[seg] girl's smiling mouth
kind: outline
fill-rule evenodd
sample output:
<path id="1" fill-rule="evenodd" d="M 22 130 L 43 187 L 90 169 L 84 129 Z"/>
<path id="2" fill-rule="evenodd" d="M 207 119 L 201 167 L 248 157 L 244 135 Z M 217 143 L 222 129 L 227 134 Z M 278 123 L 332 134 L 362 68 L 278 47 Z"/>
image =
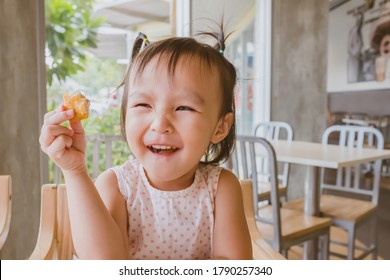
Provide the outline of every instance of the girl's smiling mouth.
<path id="1" fill-rule="evenodd" d="M 178 148 L 177 147 L 162 145 L 151 145 L 146 147 L 152 152 L 158 154 L 165 154 L 174 152 L 178 150 Z"/>

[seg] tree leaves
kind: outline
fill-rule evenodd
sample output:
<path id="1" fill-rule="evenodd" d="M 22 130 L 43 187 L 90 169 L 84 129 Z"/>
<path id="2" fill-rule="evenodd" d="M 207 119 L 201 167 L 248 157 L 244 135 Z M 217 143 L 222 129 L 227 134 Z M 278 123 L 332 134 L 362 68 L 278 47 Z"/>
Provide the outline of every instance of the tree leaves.
<path id="1" fill-rule="evenodd" d="M 94 0 L 45 0 L 46 24 L 46 57 L 47 79 L 49 85 L 51 86 L 54 76 L 62 83 L 66 78 L 84 69 L 86 58 L 86 49 L 97 47 L 97 29 L 103 22 L 103 18 L 92 18 L 92 12 Z"/>

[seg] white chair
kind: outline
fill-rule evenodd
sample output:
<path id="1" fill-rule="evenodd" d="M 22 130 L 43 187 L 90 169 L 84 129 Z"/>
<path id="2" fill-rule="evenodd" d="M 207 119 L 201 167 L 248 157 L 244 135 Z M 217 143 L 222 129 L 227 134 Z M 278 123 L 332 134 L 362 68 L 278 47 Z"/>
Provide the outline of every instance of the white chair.
<path id="1" fill-rule="evenodd" d="M 350 117 L 345 119 L 344 118 L 344 122 L 348 124 L 364 126 L 371 126 L 377 128 L 382 133 L 384 140 L 384 149 L 390 149 L 390 116 L 386 115 L 384 116 L 370 117 L 366 115 L 361 116 L 357 118 L 354 115 Z M 386 176 L 390 176 L 390 159 L 383 160 L 383 171 L 382 175 Z M 369 163 L 366 167 L 366 171 L 372 169 L 372 167 Z"/>
<path id="2" fill-rule="evenodd" d="M 371 254 L 373 259 L 377 259 L 377 238 L 376 213 L 378 202 L 380 183 L 382 160 L 377 160 L 372 164 L 373 168 L 372 173 L 373 173 L 371 185 L 363 184 L 362 182 L 364 178 L 363 166 L 359 165 L 353 167 L 339 168 L 337 171 L 336 179 L 332 181 L 329 180 L 331 170 L 322 169 L 321 174 L 321 183 L 320 211 L 323 216 L 332 218 L 332 222 L 333 226 L 343 229 L 348 235 L 348 241 L 344 244 L 341 242 L 334 242 L 331 235 L 331 242 L 338 246 L 330 246 L 332 255 L 349 259 L 362 259 Z M 373 127 L 359 126 L 336 125 L 327 128 L 324 133 L 322 139 L 322 143 L 328 143 L 330 138 L 335 145 L 353 147 L 369 147 L 379 149 L 383 149 L 384 143 L 383 136 L 379 130 Z M 356 238 L 358 228 L 371 222 L 371 240 L 366 246 L 356 245 L 358 241 Z M 286 202 L 282 207 L 303 211 L 303 199 Z M 347 251 L 345 255 L 341 254 L 340 246 L 346 247 Z M 333 136 L 337 133 L 337 137 Z M 332 247 L 338 251 L 333 250 Z"/>
<path id="3" fill-rule="evenodd" d="M 255 136 L 262 137 L 268 140 L 279 140 L 279 139 L 291 141 L 293 138 L 293 130 L 291 126 L 286 122 L 274 121 L 260 123 L 256 126 L 254 134 Z M 278 168 L 279 172 L 278 177 L 279 181 L 280 195 L 287 201 L 287 191 L 289 172 L 289 163 L 278 163 Z M 270 195 L 270 189 L 263 185 L 259 190 L 261 193 L 260 201 L 265 200 L 269 201 Z M 262 174 L 257 174 L 260 176 Z"/>
<path id="4" fill-rule="evenodd" d="M 11 216 L 12 202 L 12 181 L 10 175 L 1 175 L 0 178 L 0 250 L 1 250 L 8 236 L 9 231 L 10 227 Z"/>
<path id="5" fill-rule="evenodd" d="M 277 163 L 275 153 L 273 147 L 266 139 L 260 137 L 237 135 L 238 148 L 241 150 L 241 155 L 247 155 L 238 157 L 237 161 L 233 161 L 235 167 L 244 166 L 244 170 L 247 170 L 247 180 L 241 180 L 241 184 L 251 184 L 253 189 L 252 195 L 254 211 L 261 236 L 271 244 L 274 248 L 285 256 L 287 256 L 287 250 L 292 246 L 311 240 L 321 238 L 321 258 L 328 259 L 329 239 L 329 231 L 331 223 L 331 219 L 305 215 L 300 211 L 280 208 L 280 198 L 277 175 Z M 258 161 L 256 161 L 256 155 L 262 155 L 267 162 L 267 169 L 268 177 L 265 182 L 271 186 L 270 205 L 260 206 L 257 186 L 259 185 L 257 173 L 258 165 Z M 244 198 L 249 196 L 244 192 Z M 253 226 L 249 223 L 252 232 Z"/>

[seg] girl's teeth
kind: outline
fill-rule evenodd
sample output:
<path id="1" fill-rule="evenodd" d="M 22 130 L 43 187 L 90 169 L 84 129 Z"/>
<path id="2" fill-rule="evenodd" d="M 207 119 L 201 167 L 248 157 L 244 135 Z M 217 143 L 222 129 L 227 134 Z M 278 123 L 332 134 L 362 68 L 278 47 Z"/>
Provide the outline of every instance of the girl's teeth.
<path id="1" fill-rule="evenodd" d="M 163 150 L 170 149 L 173 147 L 167 146 L 155 145 L 151 146 L 155 149 Z"/>
<path id="2" fill-rule="evenodd" d="M 152 148 L 162 150 L 170 149 L 174 149 L 174 147 L 169 146 L 157 145 L 153 145 Z"/>
<path id="3" fill-rule="evenodd" d="M 177 148 L 176 147 L 161 145 L 152 145 L 150 146 L 149 147 L 149 148 L 152 152 L 157 153 L 164 153 L 173 152 L 177 150 Z"/>

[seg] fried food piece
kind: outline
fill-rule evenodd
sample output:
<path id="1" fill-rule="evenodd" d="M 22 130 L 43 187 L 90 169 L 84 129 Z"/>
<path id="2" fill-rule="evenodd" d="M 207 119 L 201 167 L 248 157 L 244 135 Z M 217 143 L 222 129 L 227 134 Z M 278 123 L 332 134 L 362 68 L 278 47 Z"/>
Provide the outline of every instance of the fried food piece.
<path id="1" fill-rule="evenodd" d="M 80 91 L 77 91 L 71 94 L 67 93 L 65 93 L 63 97 L 64 103 L 64 104 L 67 110 L 72 108 L 74 112 L 74 116 L 70 121 L 80 120 L 85 119 L 89 117 L 89 111 L 90 101 L 85 97 L 84 93 Z"/>

